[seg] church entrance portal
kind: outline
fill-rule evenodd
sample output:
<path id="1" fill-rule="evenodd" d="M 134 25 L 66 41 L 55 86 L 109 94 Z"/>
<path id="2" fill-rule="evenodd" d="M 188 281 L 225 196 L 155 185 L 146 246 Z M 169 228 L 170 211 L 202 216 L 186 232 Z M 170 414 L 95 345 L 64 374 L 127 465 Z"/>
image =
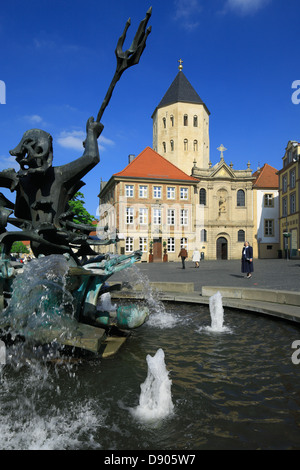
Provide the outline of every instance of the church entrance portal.
<path id="1" fill-rule="evenodd" d="M 217 259 L 220 260 L 227 260 L 228 258 L 228 243 L 226 238 L 224 237 L 219 237 L 217 240 L 217 244 L 216 248 L 217 254 Z"/>

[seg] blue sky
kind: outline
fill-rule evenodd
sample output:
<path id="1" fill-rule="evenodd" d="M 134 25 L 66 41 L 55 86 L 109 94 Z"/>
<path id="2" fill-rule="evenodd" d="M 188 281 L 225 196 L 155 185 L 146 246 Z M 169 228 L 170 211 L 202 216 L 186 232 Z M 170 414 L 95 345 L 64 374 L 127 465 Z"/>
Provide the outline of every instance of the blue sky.
<path id="1" fill-rule="evenodd" d="M 152 146 L 152 113 L 178 72 L 178 59 L 183 59 L 183 71 L 210 111 L 210 154 L 213 165 L 219 160 L 218 146 L 223 143 L 228 150 L 223 154 L 228 165 L 232 160 L 235 169 L 245 169 L 249 160 L 253 171 L 266 162 L 280 170 L 287 141 L 300 139 L 300 104 L 292 103 L 293 83 L 300 79 L 299 60 L 300 35 L 298 25 L 300 2 L 293 0 L 113 0 L 109 2 L 97 0 L 11 0 L 2 4 L 0 10 L 0 38 L 1 44 L 0 99 L 3 103 L 3 82 L 5 86 L 5 104 L 0 104 L 0 169 L 14 166 L 8 151 L 15 147 L 27 129 L 40 128 L 49 132 L 54 138 L 54 165 L 58 166 L 81 156 L 86 122 L 90 116 L 96 116 L 115 70 L 115 47 L 127 19 L 131 16 L 131 25 L 127 33 L 125 48 L 130 45 L 139 23 L 151 5 L 153 9 L 150 23 L 152 30 L 139 64 L 126 71 L 117 85 L 110 103 L 103 116 L 104 130 L 100 139 L 100 163 L 84 179 L 87 185 L 82 188 L 88 210 L 96 216 L 100 178 L 105 180 L 126 166 L 129 154 L 137 155 L 147 146 Z"/>

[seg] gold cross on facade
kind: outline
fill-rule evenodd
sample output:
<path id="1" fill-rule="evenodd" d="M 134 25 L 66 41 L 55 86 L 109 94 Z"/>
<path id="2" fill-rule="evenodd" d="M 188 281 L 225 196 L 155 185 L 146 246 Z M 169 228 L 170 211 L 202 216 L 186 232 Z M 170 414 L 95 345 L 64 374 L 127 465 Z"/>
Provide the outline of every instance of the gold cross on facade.
<path id="1" fill-rule="evenodd" d="M 220 158 L 223 159 L 224 159 L 223 152 L 227 150 L 224 146 L 225 145 L 221 144 L 220 147 L 217 148 L 217 151 L 218 149 L 221 153 L 221 154 Z"/>
<path id="2" fill-rule="evenodd" d="M 182 65 L 183 61 L 184 60 L 180 59 L 178 61 L 180 65 L 179 65 L 178 69 L 179 67 L 179 71 L 182 71 L 183 67 Z"/>

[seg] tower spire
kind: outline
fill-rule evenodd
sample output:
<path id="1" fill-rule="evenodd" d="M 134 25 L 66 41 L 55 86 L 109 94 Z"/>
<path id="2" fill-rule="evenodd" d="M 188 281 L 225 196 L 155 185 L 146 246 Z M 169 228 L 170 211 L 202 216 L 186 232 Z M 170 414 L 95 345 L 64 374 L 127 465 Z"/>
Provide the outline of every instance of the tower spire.
<path id="1" fill-rule="evenodd" d="M 180 72 L 181 70 L 182 72 L 183 66 L 182 65 L 183 61 L 184 60 L 180 59 L 178 60 L 179 64 L 179 68 L 178 66 Z"/>

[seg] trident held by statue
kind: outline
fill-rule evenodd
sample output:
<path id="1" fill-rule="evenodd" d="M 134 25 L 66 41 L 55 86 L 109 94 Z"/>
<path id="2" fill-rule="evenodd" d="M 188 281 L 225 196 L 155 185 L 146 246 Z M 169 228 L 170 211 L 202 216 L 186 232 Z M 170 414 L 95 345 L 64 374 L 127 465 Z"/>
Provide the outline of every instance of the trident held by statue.
<path id="1" fill-rule="evenodd" d="M 146 40 L 151 31 L 151 25 L 146 29 L 146 27 L 152 12 L 152 7 L 150 7 L 146 14 L 146 17 L 141 21 L 131 46 L 125 51 L 122 50 L 123 45 L 125 40 L 127 31 L 131 23 L 130 17 L 127 21 L 123 33 L 119 38 L 115 52 L 117 60 L 117 65 L 115 73 L 100 109 L 97 116 L 96 122 L 100 122 L 103 114 L 111 98 L 114 89 L 118 81 L 125 70 L 134 65 L 138 64 L 141 56 L 146 46 Z"/>

